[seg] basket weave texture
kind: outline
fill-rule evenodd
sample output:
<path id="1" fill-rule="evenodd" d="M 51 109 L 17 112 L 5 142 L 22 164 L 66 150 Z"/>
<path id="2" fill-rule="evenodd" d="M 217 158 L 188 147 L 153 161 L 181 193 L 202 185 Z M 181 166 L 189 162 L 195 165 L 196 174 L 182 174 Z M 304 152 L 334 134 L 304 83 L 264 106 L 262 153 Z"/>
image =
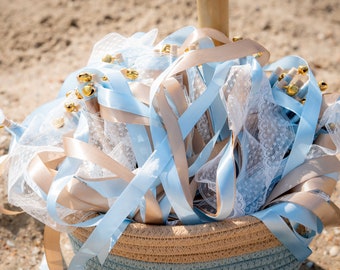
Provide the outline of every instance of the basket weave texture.
<path id="1" fill-rule="evenodd" d="M 118 242 L 111 251 L 103 266 L 100 265 L 97 258 L 88 261 L 86 269 L 258 269 L 298 269 L 301 263 L 275 238 L 261 221 L 251 216 L 242 217 L 200 225 L 170 226 L 149 225 L 138 223 L 131 223 L 120 238 Z M 69 237 L 76 252 L 94 229 L 88 228 L 77 228 Z"/>

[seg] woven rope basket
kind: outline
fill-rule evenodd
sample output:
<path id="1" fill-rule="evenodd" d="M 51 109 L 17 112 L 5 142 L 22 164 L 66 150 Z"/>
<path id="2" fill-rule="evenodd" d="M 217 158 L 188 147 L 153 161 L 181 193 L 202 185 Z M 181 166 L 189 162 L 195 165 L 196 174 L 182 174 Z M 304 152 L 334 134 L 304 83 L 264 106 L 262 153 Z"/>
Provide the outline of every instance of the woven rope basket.
<path id="1" fill-rule="evenodd" d="M 262 222 L 251 215 L 219 222 L 215 222 L 202 225 L 170 226 L 149 225 L 138 223 L 131 223 L 121 236 L 103 265 L 100 264 L 97 258 L 89 260 L 85 269 L 298 269 L 301 263 L 276 239 Z M 75 252 L 78 250 L 94 229 L 88 228 L 78 228 L 69 236 Z"/>

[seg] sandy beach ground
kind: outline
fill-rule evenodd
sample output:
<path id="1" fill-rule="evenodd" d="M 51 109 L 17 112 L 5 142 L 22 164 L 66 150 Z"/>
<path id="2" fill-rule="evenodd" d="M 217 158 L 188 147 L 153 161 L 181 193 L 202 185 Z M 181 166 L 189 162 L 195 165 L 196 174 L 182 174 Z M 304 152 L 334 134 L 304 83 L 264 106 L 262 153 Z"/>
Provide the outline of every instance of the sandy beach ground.
<path id="1" fill-rule="evenodd" d="M 63 81 L 71 72 L 86 65 L 93 44 L 111 31 L 127 36 L 140 31 L 145 32 L 155 28 L 159 28 L 159 40 L 174 31 L 184 26 L 197 24 L 196 1 L 162 0 L 147 1 L 141 0 L 111 1 L 107 0 L 92 1 L 88 0 L 54 0 L 38 1 L 14 0 L 8 1 L 0 0 L 0 106 L 9 118 L 20 122 L 38 106 L 52 99 L 56 96 Z M 244 0 L 230 1 L 230 36 L 241 36 L 253 39 L 265 46 L 271 53 L 271 62 L 287 55 L 299 55 L 308 61 L 317 79 L 327 81 L 330 91 L 340 91 L 340 2 L 336 0 L 275 1 L 271 0 L 248 1 Z M 0 215 L 0 269 L 38 269 L 42 255 L 42 237 L 43 225 L 24 214 L 14 217 Z M 303 269 L 340 269 L 340 228 L 325 229 L 323 233 L 314 240 L 311 246 L 313 252 Z M 6 131 L 0 130 L 0 156 L 8 151 L 10 139 Z M 6 184 L 4 179 L 0 177 L 0 203 L 6 203 Z M 336 203 L 340 205 L 339 188 L 333 198 Z"/>

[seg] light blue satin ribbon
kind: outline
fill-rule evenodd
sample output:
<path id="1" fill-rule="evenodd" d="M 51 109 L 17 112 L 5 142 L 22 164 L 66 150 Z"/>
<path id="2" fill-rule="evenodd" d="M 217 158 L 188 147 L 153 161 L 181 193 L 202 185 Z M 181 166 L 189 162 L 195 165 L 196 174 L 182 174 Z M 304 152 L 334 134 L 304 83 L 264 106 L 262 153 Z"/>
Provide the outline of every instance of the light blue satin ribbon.
<path id="1" fill-rule="evenodd" d="M 300 118 L 304 107 L 303 106 L 300 102 L 293 98 L 289 96 L 285 93 L 277 89 L 278 90 L 273 90 L 273 96 L 277 105 L 282 107 L 289 111 L 293 112 L 294 113 Z"/>
<path id="2" fill-rule="evenodd" d="M 252 215 L 260 219 L 285 247 L 290 250 L 297 260 L 303 261 L 312 253 L 308 246 L 316 233 L 320 233 L 323 227 L 321 222 L 315 215 L 305 208 L 294 203 L 283 202 L 253 214 Z M 314 140 L 317 123 L 322 100 L 322 96 L 315 79 L 309 67 L 309 82 L 305 87 L 306 101 L 303 105 L 293 98 L 288 96 L 279 89 L 273 88 L 273 96 L 277 104 L 289 112 L 290 111 L 297 115 L 300 119 L 296 131 L 295 139 L 291 149 L 290 154 L 283 162 L 285 165 L 281 178 L 305 161 L 308 152 Z M 282 59 L 264 68 L 264 69 L 273 71 L 278 67 L 285 69 L 296 68 L 300 65 L 308 65 L 303 59 L 296 56 L 290 56 Z M 311 230 L 307 236 L 302 237 L 294 228 L 294 224 L 300 224 Z M 282 218 L 283 217 L 287 218 L 292 226 L 292 230 Z"/>
<path id="3" fill-rule="evenodd" d="M 319 115 L 320 107 L 321 109 L 322 96 L 316 81 L 312 73 L 310 67 L 308 73 L 309 79 L 308 90 L 306 96 L 306 101 L 303 106 L 303 109 L 300 115 L 300 121 L 296 133 L 294 142 L 292 146 L 290 154 L 283 172 L 282 177 L 289 173 L 293 169 L 302 164 L 305 160 L 313 141 Z M 297 56 L 289 56 L 285 57 L 274 63 L 265 67 L 264 69 L 274 71 L 278 67 L 285 69 L 289 69 L 293 67 L 297 67 L 301 65 L 308 65 L 305 60 Z"/>
<path id="4" fill-rule="evenodd" d="M 8 127 L 6 126 L 5 128 L 8 133 L 11 134 L 11 140 L 9 154 L 11 151 L 11 149 L 14 149 L 16 145 L 25 131 L 25 127 L 16 123 L 12 122 L 10 127 Z"/>
<path id="5" fill-rule="evenodd" d="M 135 157 L 137 161 L 137 163 L 139 167 L 143 166 L 146 161 L 151 154 L 152 152 L 152 147 L 151 147 L 147 132 L 144 126 L 140 125 L 132 124 L 127 124 L 126 126 L 128 131 L 132 146 Z"/>
<path id="6" fill-rule="evenodd" d="M 15 148 L 15 144 L 20 141 L 23 136 L 28 126 L 29 127 L 33 121 L 38 121 L 40 120 L 36 120 L 43 115 L 43 116 L 48 114 L 52 107 L 53 108 L 54 108 L 59 105 L 62 100 L 61 98 L 58 98 L 54 100 L 42 105 L 36 109 L 28 116 L 26 118 L 21 124 L 16 123 L 12 123 L 10 127 L 5 127 L 7 131 L 11 134 L 12 138 L 11 146 L 10 147 L 10 151 Z"/>
<path id="7" fill-rule="evenodd" d="M 321 222 L 315 215 L 305 208 L 296 204 L 285 202 L 272 206 L 267 209 L 251 214 L 261 220 L 267 227 L 277 238 L 296 258 L 298 260 L 302 262 L 312 253 L 308 246 L 317 232 L 320 233 L 324 227 Z M 282 217 L 287 218 L 291 224 L 297 223 L 304 226 L 311 231 L 303 237 L 293 228 L 292 230 L 283 219 Z"/>
<path id="8" fill-rule="evenodd" d="M 87 260 L 101 253 L 107 242 L 112 237 L 113 241 L 116 242 L 118 238 L 114 238 L 115 234 L 128 215 L 134 210 L 136 210 L 140 202 L 144 195 L 153 183 L 157 179 L 168 163 L 169 157 L 164 157 L 164 153 L 168 153 L 170 149 L 168 147 L 166 137 L 163 143 L 160 144 L 159 148 L 154 151 L 145 163 L 143 167 L 141 167 L 137 174 L 113 204 L 104 217 L 72 260 L 70 265 L 70 269 L 77 269 L 83 266 Z M 107 251 L 108 254 L 109 249 Z"/>
<path id="9" fill-rule="evenodd" d="M 188 135 L 205 112 L 210 107 L 214 100 L 220 98 L 219 94 L 219 90 L 226 80 L 226 74 L 232 65 L 228 62 L 218 65 L 213 78 L 207 88 L 198 99 L 193 102 L 178 120 L 179 125 L 181 129 L 183 139 Z M 163 173 L 161 176 L 162 183 L 169 201 L 173 207 L 180 220 L 185 224 L 197 224 L 202 222 L 196 212 L 186 199 L 183 192 L 177 172 L 176 167 L 173 160 L 171 160 L 169 166 L 166 171 L 168 173 Z M 195 173 L 194 168 L 198 168 L 197 164 L 200 163 L 205 163 L 210 154 L 214 144 L 219 134 L 225 123 L 227 113 L 225 111 L 220 115 L 224 121 L 219 122 L 220 127 L 217 132 L 217 136 L 212 139 L 208 147 L 204 149 L 204 153 L 198 157 L 197 163 L 193 167 L 189 168 L 189 173 Z M 209 149 L 210 153 L 207 153 Z"/>
<path id="10" fill-rule="evenodd" d="M 82 161 L 75 159 L 76 158 L 67 157 L 58 168 L 58 171 L 51 185 L 49 192 L 47 196 L 47 210 L 53 220 L 60 224 L 66 226 L 83 227 L 94 226 L 92 225 L 97 224 L 102 217 L 101 215 L 87 221 L 75 224 L 69 224 L 65 222 L 59 217 L 57 200 L 59 195 L 66 186 L 71 180 L 76 173 Z M 82 141 L 87 142 L 89 134 L 87 122 L 85 116 L 81 115 L 79 119 L 79 124 L 77 129 L 74 134 L 74 137 Z"/>
<path id="11" fill-rule="evenodd" d="M 74 177 L 88 186 L 95 190 L 104 197 L 110 199 L 117 198 L 126 187 L 128 183 L 124 180 L 117 178 L 119 179 L 107 179 L 97 182 L 87 180 L 82 178 L 78 176 Z"/>

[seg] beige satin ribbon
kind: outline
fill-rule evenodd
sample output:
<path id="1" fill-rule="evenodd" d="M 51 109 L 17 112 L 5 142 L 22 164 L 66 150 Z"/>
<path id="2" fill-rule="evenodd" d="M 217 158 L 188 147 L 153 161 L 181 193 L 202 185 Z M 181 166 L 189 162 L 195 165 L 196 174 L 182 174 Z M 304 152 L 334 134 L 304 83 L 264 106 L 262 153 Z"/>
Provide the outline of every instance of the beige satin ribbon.
<path id="1" fill-rule="evenodd" d="M 134 82 L 129 84 L 132 93 L 138 100 L 147 105 L 149 105 L 150 101 L 149 99 L 150 95 L 150 87 L 147 85 L 143 83 L 139 82 Z"/>
<path id="2" fill-rule="evenodd" d="M 45 226 L 44 231 L 44 249 L 47 263 L 50 270 L 63 270 L 63 259 L 60 244 L 60 232 L 56 231 L 53 229 L 47 226 Z"/>
<path id="3" fill-rule="evenodd" d="M 65 189 L 61 193 L 58 198 L 58 203 L 64 206 L 74 210 L 92 211 L 105 212 L 109 209 L 108 200 L 102 196 L 97 192 L 80 181 L 76 179 L 72 179 Z M 64 143 L 65 155 L 72 157 L 90 161 L 112 172 L 118 177 L 128 182 L 129 182 L 133 179 L 134 175 L 131 171 L 117 162 L 95 147 L 81 141 L 66 136 L 64 139 Z M 56 166 L 59 164 L 58 161 L 62 161 L 64 157 L 60 157 L 61 153 L 57 153 L 54 160 L 47 160 L 47 155 L 52 155 L 56 153 L 41 153 L 35 156 L 29 164 L 28 171 L 31 177 L 40 188 L 47 194 L 48 194 L 51 184 L 56 174 Z M 159 204 L 156 199 L 150 191 L 145 194 L 146 206 L 146 210 L 145 223 L 156 224 L 161 224 L 163 219 Z M 143 221 L 139 214 L 135 217 L 141 222 Z M 101 181 L 104 179 L 90 179 L 93 181 Z M 48 167 L 48 165 L 52 165 L 56 165 L 53 167 Z"/>
<path id="4" fill-rule="evenodd" d="M 0 214 L 9 215 L 7 216 L 12 216 L 24 213 L 24 211 L 15 211 L 9 210 L 5 208 L 2 206 L 0 206 Z"/>
<path id="5" fill-rule="evenodd" d="M 92 162 L 108 170 L 113 173 L 118 177 L 124 180 L 129 183 L 136 176 L 130 170 L 119 163 L 107 155 L 96 147 L 87 143 L 74 139 L 74 138 L 65 136 L 63 141 L 64 145 L 65 154 L 69 157 L 71 157 Z M 163 222 L 162 213 L 159 205 L 156 199 L 153 195 L 150 189 L 145 195 L 146 206 L 146 210 L 145 223 L 151 223 L 160 224 Z"/>
<path id="6" fill-rule="evenodd" d="M 340 171 L 340 155 L 336 156 L 326 156 L 318 158 L 305 161 L 304 163 L 293 170 L 289 173 L 282 179 L 278 183 L 272 191 L 269 197 L 268 197 L 266 205 L 270 202 L 289 191 L 296 186 L 305 182 L 311 179 L 332 173 Z"/>
<path id="7" fill-rule="evenodd" d="M 211 48 L 190 51 L 183 55 L 181 61 L 178 61 L 176 65 L 172 69 L 169 73 L 167 77 L 170 77 L 180 72 L 192 67 L 211 62 L 221 62 L 240 58 L 252 55 L 259 54 L 257 59 L 262 66 L 266 64 L 270 58 L 270 54 L 267 49 L 258 43 L 252 40 L 248 39 L 244 39 L 239 41 Z"/>
<path id="8" fill-rule="evenodd" d="M 184 81 L 183 83 L 186 89 L 184 89 L 179 81 L 175 77 L 171 77 L 163 81 L 162 85 L 166 91 L 167 94 L 175 104 L 176 109 L 178 113 L 178 117 L 184 113 L 188 107 L 187 100 L 188 99 L 185 93 L 189 87 L 188 83 Z M 186 152 L 192 150 L 194 155 L 199 153 L 204 147 L 204 143 L 203 139 L 198 131 L 195 126 L 193 130 L 184 140 Z M 181 72 L 182 77 L 184 76 L 184 72 Z M 189 166 L 191 164 L 189 161 Z"/>
<path id="9" fill-rule="evenodd" d="M 279 202 L 292 202 L 300 205 L 308 209 L 321 219 L 324 226 L 335 225 L 340 226 L 340 210 L 329 198 L 334 190 L 336 184 L 335 180 L 326 176 L 328 174 L 340 171 L 340 155 L 336 156 L 326 156 L 309 160 L 289 173 L 282 179 L 278 183 L 273 190 L 267 200 L 263 208 L 269 207 L 269 206 Z"/>
<path id="10" fill-rule="evenodd" d="M 109 208 L 107 199 L 103 197 L 97 192 L 83 183 L 76 179 L 71 179 L 69 183 L 59 196 L 57 202 L 61 205 L 70 209 L 84 211 L 91 211 L 106 212 Z M 30 163 L 27 170 L 31 178 L 47 195 L 54 178 L 57 173 L 56 168 L 58 164 L 56 166 L 50 167 L 51 164 L 61 161 L 60 157 L 57 157 L 55 161 L 51 162 L 51 160 L 45 160 L 46 155 L 51 155 L 56 154 L 60 155 L 60 153 L 55 153 L 50 152 L 46 153 L 40 153 L 33 158 Z"/>
<path id="11" fill-rule="evenodd" d="M 98 101 L 96 97 L 95 97 L 93 98 L 92 98 L 88 100 L 86 100 L 86 103 L 85 101 L 87 111 L 93 114 L 95 114 L 99 112 L 99 106 Z"/>
<path id="12" fill-rule="evenodd" d="M 331 138 L 331 137 L 328 133 L 326 134 L 322 134 L 317 137 L 315 141 L 316 146 L 317 145 L 331 150 L 334 151 L 336 150 L 336 147 Z"/>
<path id="13" fill-rule="evenodd" d="M 226 44 L 231 42 L 227 36 L 223 33 L 215 29 L 209 28 L 198 28 L 190 34 L 178 50 L 178 52 L 180 55 L 184 53 L 190 46 L 195 44 L 204 38 L 208 38 L 217 41 L 221 44 Z"/>
<path id="14" fill-rule="evenodd" d="M 318 217 L 321 221 L 324 226 L 340 226 L 340 211 L 338 207 L 331 201 L 327 201 L 318 195 L 310 192 L 305 192 L 299 191 L 301 192 L 292 193 L 282 196 L 271 203 L 286 202 L 291 202 L 299 205 L 304 207 L 304 208 L 308 209 Z"/>
<path id="15" fill-rule="evenodd" d="M 324 112 L 328 107 L 336 102 L 339 97 L 339 93 L 324 93 L 322 96 L 322 101 L 320 113 L 320 117 L 322 116 Z"/>
<path id="16" fill-rule="evenodd" d="M 174 113 L 172 109 L 166 100 L 165 92 L 161 90 L 157 92 L 155 97 L 157 101 L 158 106 L 158 110 L 161 117 L 164 125 L 167 131 L 167 134 L 170 146 L 173 156 L 177 171 L 181 184 L 184 194 L 188 203 L 192 207 L 193 205 L 193 196 L 190 191 L 189 184 L 188 162 L 187 162 L 185 145 L 183 140 L 181 130 L 178 123 L 178 119 Z"/>

